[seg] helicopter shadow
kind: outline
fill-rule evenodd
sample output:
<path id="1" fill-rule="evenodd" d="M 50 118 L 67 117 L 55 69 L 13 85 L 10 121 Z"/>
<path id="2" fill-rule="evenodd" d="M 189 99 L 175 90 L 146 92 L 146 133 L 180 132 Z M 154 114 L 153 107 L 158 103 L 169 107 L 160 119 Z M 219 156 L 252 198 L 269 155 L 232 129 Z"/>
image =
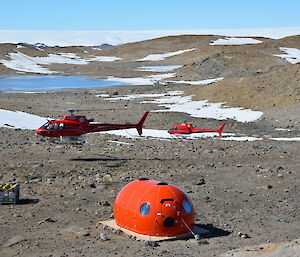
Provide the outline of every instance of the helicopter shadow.
<path id="1" fill-rule="evenodd" d="M 39 200 L 37 199 L 19 199 L 17 203 L 17 205 L 22 205 L 31 204 L 35 204 L 39 202 Z"/>
<path id="2" fill-rule="evenodd" d="M 105 157 L 103 158 L 73 158 L 69 159 L 72 161 L 76 161 L 93 162 L 101 162 L 116 161 L 118 162 L 123 161 L 127 161 L 132 159 L 119 158 L 109 157 Z"/>

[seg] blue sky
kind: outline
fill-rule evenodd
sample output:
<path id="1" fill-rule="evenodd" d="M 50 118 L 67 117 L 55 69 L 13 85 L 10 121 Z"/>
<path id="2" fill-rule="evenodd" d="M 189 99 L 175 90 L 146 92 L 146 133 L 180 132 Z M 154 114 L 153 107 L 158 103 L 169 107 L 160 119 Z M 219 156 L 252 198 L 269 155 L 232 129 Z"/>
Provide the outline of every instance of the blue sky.
<path id="1" fill-rule="evenodd" d="M 300 20 L 299 16 L 300 4 L 299 0 L 214 0 L 214 1 L 202 0 L 86 0 L 1 0 L 0 23 L 0 30 L 84 30 L 88 31 L 107 30 L 172 30 L 195 29 L 225 29 L 254 28 L 291 27 L 295 27 L 300 26 Z"/>

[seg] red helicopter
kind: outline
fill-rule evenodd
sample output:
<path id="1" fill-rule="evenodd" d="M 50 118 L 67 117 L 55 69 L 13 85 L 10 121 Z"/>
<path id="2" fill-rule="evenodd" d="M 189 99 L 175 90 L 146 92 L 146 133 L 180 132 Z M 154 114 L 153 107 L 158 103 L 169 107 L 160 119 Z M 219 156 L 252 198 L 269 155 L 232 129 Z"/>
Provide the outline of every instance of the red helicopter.
<path id="1" fill-rule="evenodd" d="M 184 134 L 199 133 L 212 132 L 216 132 L 220 135 L 218 136 L 222 136 L 222 132 L 224 127 L 226 124 L 227 123 L 223 123 L 219 129 L 202 129 L 194 128 L 192 124 L 190 123 L 183 123 L 179 125 L 175 125 L 167 131 L 169 132 L 167 133 L 174 134 Z"/>
<path id="2" fill-rule="evenodd" d="M 50 120 L 38 129 L 37 129 L 35 133 L 41 136 L 46 137 L 54 138 L 63 137 L 68 137 L 75 138 L 87 133 L 100 132 L 102 131 L 117 130 L 133 128 L 136 128 L 140 136 L 142 133 L 143 124 L 149 113 L 150 112 L 145 112 L 140 121 L 136 124 L 104 124 L 93 122 L 93 119 L 88 119 L 84 116 L 74 115 L 74 112 L 79 110 L 68 110 L 70 115 L 64 116 L 62 120 Z"/>

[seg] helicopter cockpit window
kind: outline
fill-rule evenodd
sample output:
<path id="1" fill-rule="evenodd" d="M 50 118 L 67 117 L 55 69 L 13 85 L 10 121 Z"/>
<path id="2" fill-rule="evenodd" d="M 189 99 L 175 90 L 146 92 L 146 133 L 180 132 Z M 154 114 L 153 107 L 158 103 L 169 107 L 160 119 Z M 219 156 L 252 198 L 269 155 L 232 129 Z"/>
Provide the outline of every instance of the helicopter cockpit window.
<path id="1" fill-rule="evenodd" d="M 140 208 L 140 213 L 144 216 L 148 215 L 150 211 L 150 204 L 148 203 L 143 203 Z"/>
<path id="2" fill-rule="evenodd" d="M 175 130 L 180 130 L 180 128 L 178 127 L 176 127 Z"/>
<path id="3" fill-rule="evenodd" d="M 65 128 L 65 124 L 64 123 L 60 123 L 58 126 L 59 129 L 64 129 Z"/>
<path id="4" fill-rule="evenodd" d="M 47 122 L 39 128 L 44 129 L 48 129 L 48 128 L 50 124 L 50 122 Z"/>

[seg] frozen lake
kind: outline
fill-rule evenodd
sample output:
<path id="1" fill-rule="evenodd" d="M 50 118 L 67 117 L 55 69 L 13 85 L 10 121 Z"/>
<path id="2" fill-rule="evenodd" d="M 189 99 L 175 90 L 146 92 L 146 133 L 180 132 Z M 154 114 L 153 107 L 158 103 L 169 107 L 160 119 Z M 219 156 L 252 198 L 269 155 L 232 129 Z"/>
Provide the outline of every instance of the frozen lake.
<path id="1" fill-rule="evenodd" d="M 83 88 L 102 87 L 124 85 L 129 85 L 125 83 L 118 81 L 110 81 L 98 79 L 86 78 L 81 77 L 59 76 L 15 76 L 13 77 L 0 77 L 0 91 L 13 91 L 15 90 L 19 91 L 44 90 L 54 90 L 58 89 L 79 88 Z"/>

